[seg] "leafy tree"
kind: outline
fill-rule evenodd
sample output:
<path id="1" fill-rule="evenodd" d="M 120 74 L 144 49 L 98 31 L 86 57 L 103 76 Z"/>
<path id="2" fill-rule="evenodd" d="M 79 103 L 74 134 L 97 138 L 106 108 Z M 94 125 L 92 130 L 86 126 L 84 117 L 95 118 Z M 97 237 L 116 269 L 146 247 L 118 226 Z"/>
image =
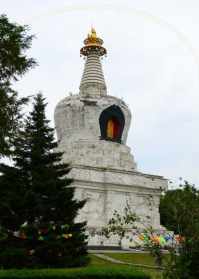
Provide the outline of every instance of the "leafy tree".
<path id="1" fill-rule="evenodd" d="M 18 98 L 18 93 L 13 90 L 6 84 L 0 86 L 0 158 L 4 156 L 12 156 L 14 138 L 16 137 L 19 130 L 23 125 L 23 115 L 22 111 L 24 106 L 28 101 L 28 98 Z"/>
<path id="2" fill-rule="evenodd" d="M 27 255 L 27 265 L 48 266 L 76 266 L 85 264 L 87 260 L 86 253 L 86 248 L 85 223 L 74 223 L 79 210 L 83 207 L 85 201 L 78 201 L 74 199 L 74 189 L 71 184 L 72 180 L 66 177 L 70 170 L 68 165 L 62 163 L 62 153 L 54 151 L 58 144 L 54 140 L 54 130 L 49 127 L 49 122 L 46 118 L 45 113 L 46 102 L 40 93 L 34 99 L 33 109 L 27 120 L 25 129 L 15 143 L 15 155 L 14 160 L 15 164 L 12 168 L 1 165 L 1 172 L 4 174 L 0 177 L 1 187 L 1 192 L 4 192 L 4 206 L 0 205 L 0 211 L 2 218 L 1 225 L 3 229 L 7 228 L 7 233 L 14 236 L 15 239 L 14 244 L 19 243 L 20 248 L 26 249 Z M 11 236 L 11 242 L 13 247 L 13 236 Z M 7 193 L 6 188 L 10 189 L 9 194 Z M 13 186 L 13 180 L 17 181 Z M 9 223 L 13 217 L 12 224 Z M 9 207 L 9 211 L 5 209 Z"/>
<path id="3" fill-rule="evenodd" d="M 169 191 L 162 199 L 160 205 L 160 213 L 165 226 L 170 229 L 173 229 L 176 233 L 180 235 L 181 241 L 179 245 L 173 249 L 171 249 L 171 260 L 165 273 L 163 278 L 178 279 L 194 279 L 199 278 L 199 211 L 199 191 L 192 185 L 185 181 L 184 184 L 180 185 L 180 189 Z"/>
<path id="4" fill-rule="evenodd" d="M 0 15 L 0 66 L 1 64 L 0 71 L 0 80 L 1 84 L 5 82 L 11 81 L 12 79 L 17 80 L 19 76 L 22 76 L 28 69 L 32 68 L 35 64 L 34 59 L 28 57 L 25 53 L 30 47 L 33 39 L 33 35 L 28 35 L 28 26 L 24 26 L 13 23 L 11 23 L 5 15 Z"/>
<path id="5" fill-rule="evenodd" d="M 28 27 L 19 25 L 14 23 L 11 23 L 5 15 L 0 15 L 0 157 L 5 155 L 9 155 L 10 151 L 10 147 L 12 144 L 13 137 L 16 132 L 17 125 L 19 120 L 21 116 L 21 109 L 23 104 L 28 101 L 25 99 L 19 99 L 16 92 L 11 88 L 12 81 L 15 81 L 36 64 L 34 59 L 30 58 L 26 55 L 26 51 L 30 48 L 33 36 L 28 34 Z"/>
<path id="6" fill-rule="evenodd" d="M 165 226 L 168 229 L 173 231 L 177 234 L 180 234 L 185 236 L 193 233 L 194 227 L 198 225 L 199 207 L 199 191 L 192 185 L 185 181 L 184 185 L 180 185 L 180 188 L 175 190 L 170 190 L 165 193 L 161 198 L 160 205 L 160 212 L 161 224 Z"/>

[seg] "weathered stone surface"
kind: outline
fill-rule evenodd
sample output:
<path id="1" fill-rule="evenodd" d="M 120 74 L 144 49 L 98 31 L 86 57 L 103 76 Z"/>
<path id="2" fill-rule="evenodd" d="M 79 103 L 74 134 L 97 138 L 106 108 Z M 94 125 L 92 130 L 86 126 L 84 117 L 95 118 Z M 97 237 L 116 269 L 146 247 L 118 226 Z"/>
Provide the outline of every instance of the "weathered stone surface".
<path id="1" fill-rule="evenodd" d="M 158 229 L 160 227 L 159 218 L 159 199 L 161 191 L 159 187 L 166 188 L 167 182 L 162 177 L 144 174 L 136 171 L 125 171 L 113 169 L 108 169 L 96 168 L 85 166 L 73 166 L 71 177 L 75 177 L 74 186 L 78 189 L 75 196 L 79 199 L 87 199 L 87 203 L 83 209 L 79 218 L 87 220 L 89 227 L 103 227 L 112 216 L 114 209 L 121 213 L 123 212 L 125 205 L 129 204 L 133 212 L 137 213 L 138 216 L 145 220 L 147 215 L 151 217 L 151 224 L 153 227 Z"/>
<path id="2" fill-rule="evenodd" d="M 131 114 L 125 103 L 121 100 L 111 96 L 106 96 L 99 98 L 92 98 L 92 101 L 88 98 L 83 98 L 78 95 L 73 95 L 75 96 L 68 97 L 58 104 L 55 111 L 55 120 L 58 139 L 59 144 L 59 148 L 65 152 L 64 159 L 65 160 L 72 164 L 76 164 L 108 168 L 114 168 L 128 170 L 136 169 L 136 165 L 133 157 L 130 152 L 130 148 L 125 145 L 128 133 L 129 125 L 130 127 Z M 122 144 L 114 142 L 103 140 L 100 139 L 101 133 L 100 134 L 99 118 L 102 111 L 112 105 L 116 105 L 120 107 L 125 117 L 125 125 L 122 138 Z"/>

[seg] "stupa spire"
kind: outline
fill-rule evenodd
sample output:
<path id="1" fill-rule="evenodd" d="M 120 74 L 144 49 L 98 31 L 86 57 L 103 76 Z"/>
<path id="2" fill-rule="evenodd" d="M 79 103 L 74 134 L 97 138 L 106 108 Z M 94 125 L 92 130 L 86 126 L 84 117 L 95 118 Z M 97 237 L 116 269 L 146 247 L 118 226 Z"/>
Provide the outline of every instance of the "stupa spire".
<path id="1" fill-rule="evenodd" d="M 80 95 L 92 97 L 107 95 L 106 87 L 106 83 L 105 82 L 101 64 L 100 57 L 104 56 L 107 52 L 105 48 L 101 45 L 103 45 L 103 40 L 97 36 L 97 34 L 94 28 L 91 28 L 91 32 L 89 33 L 87 37 L 84 41 L 84 45 L 80 50 L 80 54 L 86 58 L 86 60 L 82 77 L 80 85 Z"/>

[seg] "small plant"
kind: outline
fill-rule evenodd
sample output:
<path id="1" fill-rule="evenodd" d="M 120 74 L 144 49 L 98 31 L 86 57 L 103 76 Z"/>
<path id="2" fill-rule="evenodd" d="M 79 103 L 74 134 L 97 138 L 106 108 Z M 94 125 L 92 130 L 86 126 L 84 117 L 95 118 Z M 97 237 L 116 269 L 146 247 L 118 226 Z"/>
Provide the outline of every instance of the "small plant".
<path id="1" fill-rule="evenodd" d="M 135 213 L 132 212 L 128 203 L 124 210 L 124 215 L 122 215 L 116 210 L 114 211 L 113 216 L 109 221 L 107 225 L 107 226 L 102 229 L 102 235 L 103 235 L 107 238 L 108 238 L 112 235 L 116 235 L 120 238 L 119 239 L 118 243 L 121 248 L 122 244 L 122 240 L 125 236 L 126 233 L 129 228 L 130 225 L 132 230 L 132 228 L 136 229 L 135 222 L 138 221 L 138 218 Z"/>
<path id="2" fill-rule="evenodd" d="M 162 266 L 162 261 L 163 257 L 162 248 L 166 243 L 166 242 L 163 236 L 158 235 L 156 231 L 151 227 L 147 227 L 149 228 L 145 228 L 143 232 L 139 237 L 143 242 L 143 245 L 145 249 L 149 251 L 152 256 L 154 257 L 156 265 L 160 267 Z"/>

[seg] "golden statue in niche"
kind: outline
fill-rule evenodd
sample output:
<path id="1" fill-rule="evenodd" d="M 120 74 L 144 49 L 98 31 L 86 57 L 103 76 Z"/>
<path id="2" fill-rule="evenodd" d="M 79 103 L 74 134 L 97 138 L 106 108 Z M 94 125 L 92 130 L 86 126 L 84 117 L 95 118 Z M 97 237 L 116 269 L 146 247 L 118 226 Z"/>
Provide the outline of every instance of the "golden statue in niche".
<path id="1" fill-rule="evenodd" d="M 116 118 L 112 118 L 108 120 L 107 125 L 107 138 L 112 139 L 113 139 L 113 140 L 118 138 L 119 133 L 119 129 L 120 125 L 117 119 Z"/>

